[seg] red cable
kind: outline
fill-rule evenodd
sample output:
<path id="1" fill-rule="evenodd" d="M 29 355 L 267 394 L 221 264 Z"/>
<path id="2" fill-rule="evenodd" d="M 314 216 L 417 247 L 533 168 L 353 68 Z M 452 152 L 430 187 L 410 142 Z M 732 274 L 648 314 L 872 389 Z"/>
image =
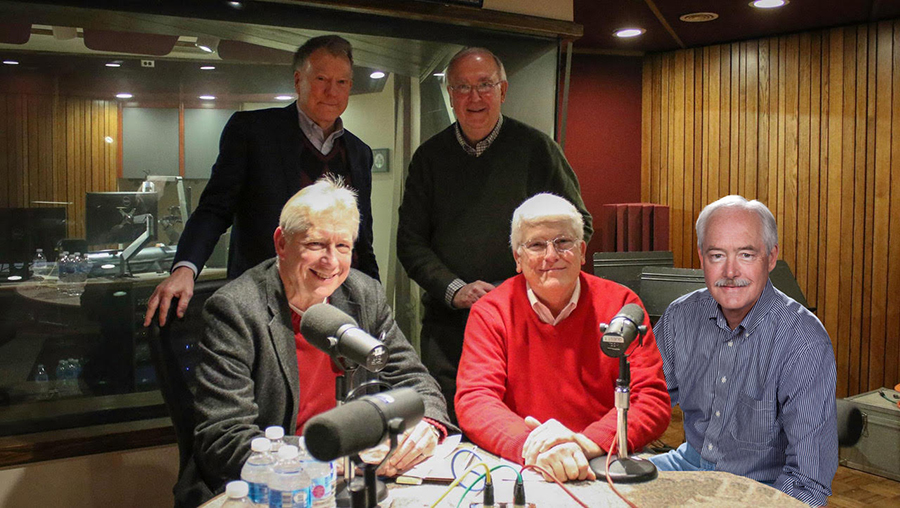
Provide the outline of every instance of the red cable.
<path id="1" fill-rule="evenodd" d="M 609 471 L 612 456 L 616 447 L 618 433 L 618 429 L 615 434 L 607 455 L 606 464 L 606 480 L 611 490 L 631 508 L 636 508 L 638 507 L 623 496 L 614 486 Z"/>

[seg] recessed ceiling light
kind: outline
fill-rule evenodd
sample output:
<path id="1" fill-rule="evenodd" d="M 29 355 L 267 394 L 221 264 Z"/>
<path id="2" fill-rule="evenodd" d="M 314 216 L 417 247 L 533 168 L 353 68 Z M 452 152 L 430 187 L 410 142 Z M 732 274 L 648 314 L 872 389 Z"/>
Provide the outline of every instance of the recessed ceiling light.
<path id="1" fill-rule="evenodd" d="M 244 6 L 242 2 L 238 1 L 230 1 L 226 3 L 231 7 L 238 10 L 243 8 Z"/>
<path id="2" fill-rule="evenodd" d="M 757 0 L 750 2 L 750 6 L 757 8 L 765 9 L 781 7 L 789 3 L 789 0 Z"/>
<path id="3" fill-rule="evenodd" d="M 283 101 L 292 100 L 294 96 L 290 95 L 279 95 L 275 97 L 276 100 Z"/>
<path id="4" fill-rule="evenodd" d="M 102 266 L 101 264 L 101 269 L 103 269 L 107 270 L 115 268 L 115 265 L 113 264 L 103 264 Z"/>
<path id="5" fill-rule="evenodd" d="M 133 94 L 129 93 L 120 93 L 116 94 L 116 97 L 120 99 L 129 99 L 133 97 Z"/>
<path id="6" fill-rule="evenodd" d="M 212 53 L 216 52 L 218 46 L 220 41 L 218 38 L 212 36 L 206 35 L 202 35 L 197 38 L 196 47 L 207 53 Z"/>
<path id="7" fill-rule="evenodd" d="M 7 277 L 7 280 L 10 281 L 17 281 L 22 280 L 22 276 L 17 275 L 14 275 Z"/>
<path id="8" fill-rule="evenodd" d="M 713 21 L 713 20 L 718 19 L 719 15 L 713 12 L 695 12 L 693 13 L 685 14 L 679 17 L 680 20 L 684 22 L 697 23 Z"/>
<path id="9" fill-rule="evenodd" d="M 646 30 L 642 28 L 623 28 L 615 31 L 614 34 L 615 36 L 621 38 L 627 38 L 636 37 L 646 32 Z"/>
<path id="10" fill-rule="evenodd" d="M 198 97 L 198 98 L 202 100 L 215 100 L 216 98 L 215 96 L 211 95 L 202 95 Z"/>
<path id="11" fill-rule="evenodd" d="M 205 65 L 200 67 L 201 70 L 215 70 L 216 67 L 211 65 Z"/>
<path id="12" fill-rule="evenodd" d="M 385 73 L 381 71 L 375 71 L 370 74 L 370 78 L 375 79 L 381 79 L 385 77 Z"/>
<path id="13" fill-rule="evenodd" d="M 433 73 L 434 78 L 435 77 L 442 78 L 446 75 L 442 72 L 435 72 L 437 73 Z"/>
<path id="14" fill-rule="evenodd" d="M 14 60 L 5 60 L 4 59 L 3 64 L 10 65 L 18 65 L 19 63 L 18 61 Z"/>
<path id="15" fill-rule="evenodd" d="M 109 62 L 105 64 L 106 67 L 115 68 L 121 67 L 121 63 L 117 62 Z"/>

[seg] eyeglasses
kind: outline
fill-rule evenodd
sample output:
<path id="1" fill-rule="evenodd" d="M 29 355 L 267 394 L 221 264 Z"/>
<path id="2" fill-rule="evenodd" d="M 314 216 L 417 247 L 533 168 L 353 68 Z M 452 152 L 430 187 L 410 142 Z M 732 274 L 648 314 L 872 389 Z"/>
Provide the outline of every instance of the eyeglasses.
<path id="1" fill-rule="evenodd" d="M 560 236 L 550 240 L 535 240 L 526 242 L 521 246 L 530 254 L 536 256 L 542 256 L 546 254 L 548 246 L 552 244 L 555 251 L 559 254 L 567 253 L 573 250 L 577 244 L 576 240 L 564 236 Z"/>
<path id="2" fill-rule="evenodd" d="M 503 82 L 501 81 L 494 82 L 486 81 L 475 85 L 463 84 L 455 86 L 450 86 L 449 89 L 454 93 L 461 96 L 469 95 L 473 89 L 477 91 L 479 95 L 490 95 L 496 86 L 501 84 Z"/>

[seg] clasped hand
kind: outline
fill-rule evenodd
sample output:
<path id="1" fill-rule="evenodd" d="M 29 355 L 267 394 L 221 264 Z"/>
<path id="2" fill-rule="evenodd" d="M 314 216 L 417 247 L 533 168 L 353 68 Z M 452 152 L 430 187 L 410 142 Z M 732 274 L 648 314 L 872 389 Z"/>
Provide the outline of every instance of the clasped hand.
<path id="1" fill-rule="evenodd" d="M 431 456 L 438 442 L 439 432 L 429 423 L 422 419 L 417 425 L 403 433 L 398 439 L 398 447 L 388 460 L 378 471 L 378 475 L 393 477 L 411 468 Z M 360 453 L 360 459 L 369 464 L 377 464 L 381 462 L 390 450 L 389 441 L 386 440 L 375 447 Z"/>
<path id="2" fill-rule="evenodd" d="M 572 480 L 595 480 L 596 476 L 589 466 L 589 459 L 599 455 L 600 449 L 586 438 L 572 431 L 553 418 L 543 423 L 528 415 L 525 419 L 526 424 L 531 430 L 523 447 L 522 456 L 526 465 L 534 464 L 553 474 L 561 482 Z M 542 473 L 546 481 L 553 481 L 550 477 Z M 583 445 L 593 449 L 585 450 Z"/>

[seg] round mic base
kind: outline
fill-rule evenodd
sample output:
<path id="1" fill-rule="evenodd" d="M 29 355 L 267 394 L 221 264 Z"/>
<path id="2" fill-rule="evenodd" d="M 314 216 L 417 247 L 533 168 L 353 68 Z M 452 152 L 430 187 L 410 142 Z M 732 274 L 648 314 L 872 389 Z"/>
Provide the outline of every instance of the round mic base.
<path id="1" fill-rule="evenodd" d="M 657 478 L 658 474 L 656 466 L 648 460 L 634 456 L 622 458 L 613 455 L 611 459 L 609 470 L 609 477 L 613 483 L 639 483 L 649 481 Z M 606 465 L 606 455 L 591 459 L 589 464 L 599 481 L 607 479 Z"/>
<path id="2" fill-rule="evenodd" d="M 336 506 L 340 508 L 351 508 L 351 492 L 347 488 L 345 480 L 343 478 L 339 478 L 336 483 L 335 488 L 335 494 Z M 384 482 L 377 480 L 376 483 L 377 500 L 379 503 L 385 500 L 388 495 L 388 491 Z M 353 485 L 364 484 L 364 478 L 361 476 L 357 476 L 352 481 Z"/>

